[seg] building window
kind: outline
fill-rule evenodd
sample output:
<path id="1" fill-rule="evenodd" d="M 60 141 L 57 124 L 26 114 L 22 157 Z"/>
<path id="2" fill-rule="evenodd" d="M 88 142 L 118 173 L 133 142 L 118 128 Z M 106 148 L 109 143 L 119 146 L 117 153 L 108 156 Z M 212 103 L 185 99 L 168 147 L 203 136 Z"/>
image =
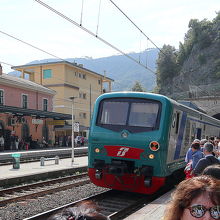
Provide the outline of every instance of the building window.
<path id="1" fill-rule="evenodd" d="M 52 78 L 52 70 L 50 69 L 46 69 L 44 70 L 43 71 L 43 78 L 45 79 Z"/>
<path id="2" fill-rule="evenodd" d="M 101 80 L 98 80 L 98 84 L 100 85 L 101 84 Z"/>
<path id="3" fill-rule="evenodd" d="M 82 78 L 82 74 L 80 72 L 79 74 L 79 78 Z"/>
<path id="4" fill-rule="evenodd" d="M 43 99 L 43 111 L 48 111 L 48 99 Z"/>
<path id="5" fill-rule="evenodd" d="M 4 91 L 2 90 L 0 90 L 0 105 L 3 105 L 4 103 Z"/>
<path id="6" fill-rule="evenodd" d="M 81 113 L 83 112 L 79 113 L 79 117 L 85 119 L 86 119 L 86 113 Z"/>
<path id="7" fill-rule="evenodd" d="M 27 109 L 28 107 L 28 96 L 24 94 L 22 94 L 22 108 L 23 108 Z"/>
<path id="8" fill-rule="evenodd" d="M 86 99 L 86 93 L 81 93 L 80 91 L 79 96 L 79 98 L 84 99 Z"/>
<path id="9" fill-rule="evenodd" d="M 86 79 L 86 74 L 83 74 L 83 79 Z"/>

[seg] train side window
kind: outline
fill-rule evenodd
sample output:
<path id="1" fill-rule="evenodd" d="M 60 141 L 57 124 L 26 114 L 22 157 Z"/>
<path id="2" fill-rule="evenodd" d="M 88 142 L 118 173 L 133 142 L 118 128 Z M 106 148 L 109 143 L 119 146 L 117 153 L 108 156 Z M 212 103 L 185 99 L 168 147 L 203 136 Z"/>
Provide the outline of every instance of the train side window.
<path id="1" fill-rule="evenodd" d="M 178 112 L 177 111 L 176 118 L 176 128 L 175 133 L 178 134 L 179 126 L 180 113 Z"/>

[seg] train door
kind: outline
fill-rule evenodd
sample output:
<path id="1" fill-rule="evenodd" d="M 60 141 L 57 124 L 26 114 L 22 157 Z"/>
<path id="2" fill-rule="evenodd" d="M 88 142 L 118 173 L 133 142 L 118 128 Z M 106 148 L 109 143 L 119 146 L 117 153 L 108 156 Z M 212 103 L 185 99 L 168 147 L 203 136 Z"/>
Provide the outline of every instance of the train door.
<path id="1" fill-rule="evenodd" d="M 200 128 L 196 128 L 196 138 L 200 140 L 201 139 L 202 129 Z"/>
<path id="2" fill-rule="evenodd" d="M 171 125 L 170 128 L 169 143 L 168 148 L 167 163 L 169 163 L 173 161 L 173 159 L 176 147 L 176 144 L 178 140 L 178 135 L 180 127 L 180 122 L 182 114 L 181 112 L 176 109 L 174 109 L 172 117 L 172 120 L 170 124 Z"/>

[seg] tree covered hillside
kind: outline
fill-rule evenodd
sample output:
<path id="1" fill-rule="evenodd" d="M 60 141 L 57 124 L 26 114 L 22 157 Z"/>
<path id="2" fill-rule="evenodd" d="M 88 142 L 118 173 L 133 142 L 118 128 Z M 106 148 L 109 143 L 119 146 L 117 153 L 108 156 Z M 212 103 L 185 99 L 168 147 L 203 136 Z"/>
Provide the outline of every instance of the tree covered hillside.
<path id="1" fill-rule="evenodd" d="M 160 53 L 157 62 L 157 86 L 155 91 L 173 98 L 178 99 L 197 96 L 212 95 L 218 93 L 220 94 L 220 13 L 218 12 L 216 17 L 211 21 L 205 19 L 201 21 L 194 19 L 190 20 L 188 27 L 189 27 L 188 31 L 185 35 L 184 42 L 179 44 L 179 48 L 177 51 L 172 45 L 164 45 Z"/>

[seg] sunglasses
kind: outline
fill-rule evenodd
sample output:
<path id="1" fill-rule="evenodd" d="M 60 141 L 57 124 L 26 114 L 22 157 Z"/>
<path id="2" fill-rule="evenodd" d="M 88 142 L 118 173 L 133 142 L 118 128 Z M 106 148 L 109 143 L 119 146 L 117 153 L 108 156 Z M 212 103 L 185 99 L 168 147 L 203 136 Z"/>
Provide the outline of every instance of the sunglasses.
<path id="1" fill-rule="evenodd" d="M 200 218 L 204 216 L 207 210 L 208 212 L 209 210 L 210 216 L 214 219 L 220 219 L 220 207 L 219 205 L 211 207 L 212 208 L 207 209 L 205 206 L 201 205 L 193 205 L 187 208 L 188 209 L 189 209 L 192 216 L 196 218 Z"/>

